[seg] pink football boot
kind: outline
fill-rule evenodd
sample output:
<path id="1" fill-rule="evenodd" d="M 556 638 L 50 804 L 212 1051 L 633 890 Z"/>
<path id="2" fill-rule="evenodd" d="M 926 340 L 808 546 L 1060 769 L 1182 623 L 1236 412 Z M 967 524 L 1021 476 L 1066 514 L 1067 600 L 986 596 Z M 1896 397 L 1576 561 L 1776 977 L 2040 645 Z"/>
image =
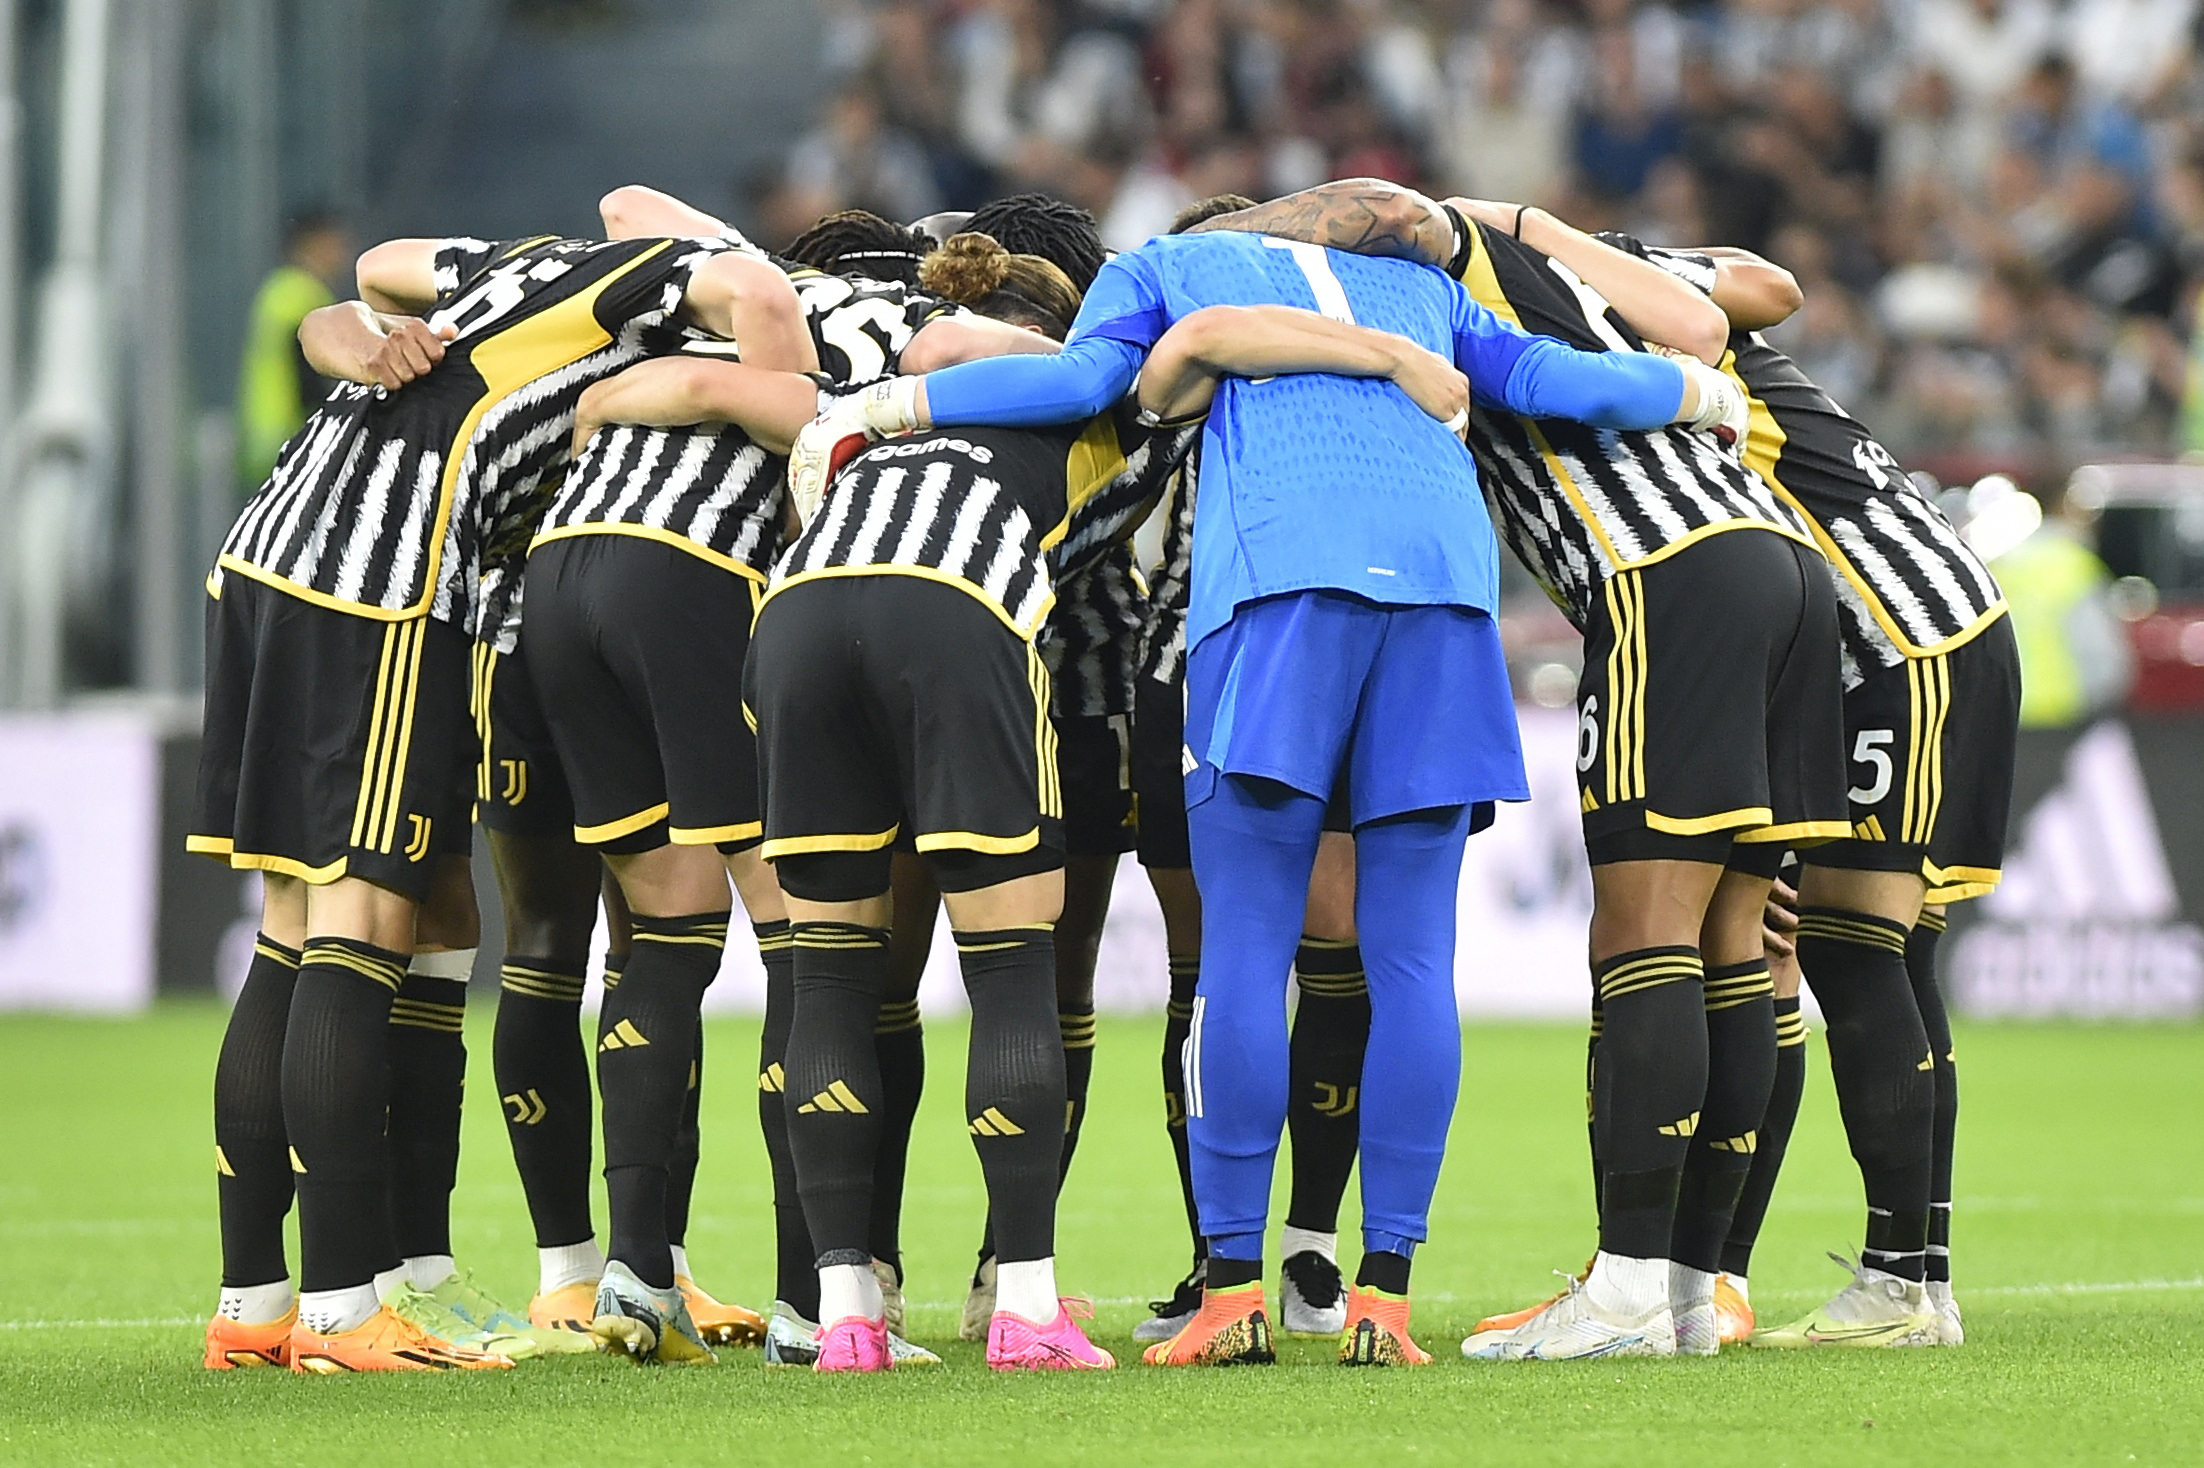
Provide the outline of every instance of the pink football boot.
<path id="1" fill-rule="evenodd" d="M 987 1365 L 994 1371 L 1037 1370 L 1053 1371 L 1104 1370 L 1115 1367 L 1114 1356 L 1089 1341 L 1073 1317 L 1092 1319 L 1093 1309 L 1085 1300 L 1061 1299 L 1054 1321 L 1040 1326 L 1008 1311 L 996 1311 L 990 1322 L 987 1350 Z"/>
<path id="2" fill-rule="evenodd" d="M 824 1328 L 818 1339 L 818 1354 L 813 1370 L 822 1373 L 873 1373 L 889 1371 L 893 1366 L 886 1323 L 853 1316 L 844 1318 Z"/>

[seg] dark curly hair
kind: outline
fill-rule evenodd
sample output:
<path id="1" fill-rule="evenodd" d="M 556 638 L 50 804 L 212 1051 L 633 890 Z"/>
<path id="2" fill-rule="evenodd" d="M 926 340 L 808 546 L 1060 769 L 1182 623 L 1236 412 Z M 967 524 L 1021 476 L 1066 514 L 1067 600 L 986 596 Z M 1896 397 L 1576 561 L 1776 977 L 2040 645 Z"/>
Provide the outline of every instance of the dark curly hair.
<path id="1" fill-rule="evenodd" d="M 973 213 L 963 226 L 964 231 L 988 234 L 1011 253 L 1038 256 L 1056 265 L 1082 294 L 1089 288 L 1107 256 L 1095 217 L 1083 208 L 1041 193 L 1024 193 L 993 201 Z"/>
<path id="2" fill-rule="evenodd" d="M 792 242 L 783 253 L 787 259 L 832 273 L 917 286 L 918 264 L 936 244 L 926 233 L 891 221 L 864 210 L 844 210 L 824 216 Z"/>

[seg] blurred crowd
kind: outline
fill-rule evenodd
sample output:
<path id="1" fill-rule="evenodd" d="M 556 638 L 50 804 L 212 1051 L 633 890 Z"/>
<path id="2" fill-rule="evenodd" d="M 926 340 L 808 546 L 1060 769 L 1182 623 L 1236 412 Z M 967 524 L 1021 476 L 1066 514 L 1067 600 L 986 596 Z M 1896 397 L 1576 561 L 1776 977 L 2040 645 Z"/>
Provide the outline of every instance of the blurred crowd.
<path id="1" fill-rule="evenodd" d="M 1841 400 L 1858 406 L 1896 446 L 2066 460 L 2107 449 L 2204 449 L 2204 338 L 2196 329 L 2204 240 L 2204 0 L 1674 0 L 826 0 L 829 89 L 762 199 L 769 228 L 786 237 L 830 207 L 864 206 L 904 220 L 1023 187 L 1045 187 L 1093 208 L 1113 244 L 1130 247 L 1163 227 L 1184 201 L 1229 189 L 1265 197 L 1336 176 L 1375 174 L 1443 193 L 1544 204 L 1587 227 L 1622 228 L 1659 243 L 1725 243 L 1759 250 L 1799 275 L 1809 305 L 1772 336 Z"/>

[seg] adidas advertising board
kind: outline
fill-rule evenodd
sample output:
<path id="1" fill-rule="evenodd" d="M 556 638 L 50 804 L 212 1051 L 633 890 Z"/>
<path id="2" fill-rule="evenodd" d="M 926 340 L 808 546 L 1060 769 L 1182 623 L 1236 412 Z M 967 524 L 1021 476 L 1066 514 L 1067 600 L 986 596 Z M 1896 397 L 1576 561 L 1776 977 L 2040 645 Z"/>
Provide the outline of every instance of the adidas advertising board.
<path id="1" fill-rule="evenodd" d="M 1957 1007 L 1970 1016 L 1988 1018 L 2180 1019 L 2204 1014 L 2204 734 L 2193 721 L 2107 719 L 2079 732 L 2023 731 L 2003 883 L 1981 900 L 1954 905 L 1945 974 Z"/>

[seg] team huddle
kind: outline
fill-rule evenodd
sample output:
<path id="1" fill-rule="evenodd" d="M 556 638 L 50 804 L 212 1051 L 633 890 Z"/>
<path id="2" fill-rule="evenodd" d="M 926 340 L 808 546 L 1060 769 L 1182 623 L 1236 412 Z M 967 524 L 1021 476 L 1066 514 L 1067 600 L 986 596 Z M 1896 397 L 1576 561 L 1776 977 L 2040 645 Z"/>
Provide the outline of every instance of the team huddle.
<path id="1" fill-rule="evenodd" d="M 1544 1360 L 1777 1346 L 1958 1344 L 1948 1251 L 1956 1071 L 1933 962 L 1945 906 L 1997 883 L 2017 724 L 2018 660 L 1995 581 L 1877 441 L 1758 334 L 1802 304 L 1789 274 L 1746 252 L 1583 234 L 1545 212 L 1351 179 L 1273 201 L 1206 199 L 1140 249 L 1109 256 L 1083 210 L 1034 194 L 908 224 L 831 214 L 776 255 L 685 203 L 633 185 L 604 199 L 605 239 L 390 240 L 359 259 L 360 298 L 310 315 L 298 335 L 308 363 L 337 382 L 233 526 L 208 584 L 206 733 L 191 848 L 264 876 L 262 930 L 215 1071 L 223 1282 L 205 1365 L 314 1372 L 481 1369 L 590 1349 L 672 1365 L 758 1344 L 769 1363 L 862 1373 L 940 1363 L 904 1337 L 899 1215 L 924 1066 L 918 978 L 945 907 L 972 1012 L 963 1111 L 988 1198 L 961 1329 L 997 1371 L 1112 1368 L 1056 1280 L 1055 1213 L 1088 1103 L 1098 942 L 1120 856 L 1135 850 L 1163 913 L 1171 971 L 1160 1066 L 1193 1263 L 1134 1335 L 1156 1367 L 1271 1362 L 1276 1333 L 1336 1339 L 1342 1365 L 1420 1366 L 1409 1305 L 1460 1077 L 1455 904 L 1465 843 L 1528 790 L 1497 619 L 1501 538 L 1585 637 L 1576 771 L 1594 894 L 1587 1097 L 1599 1240 L 1585 1272 L 1551 1300 L 1478 1324 L 1466 1358 Z M 759 1314 L 700 1288 L 684 1245 L 698 1160 L 704 1000 L 741 904 L 767 976 L 756 1090 L 772 1180 L 776 1298 Z M 1850 1282 L 1803 1320 L 1755 1330 L 1747 1271 L 1803 1089 L 1802 973 L 1815 993 L 1869 1217 Z M 506 919 L 492 1066 L 539 1251 L 539 1290 L 523 1312 L 492 1299 L 452 1257 L 466 987 L 480 933 L 468 854 L 480 820 Z M 1351 1281 L 1338 1262 L 1337 1214 L 1359 1163 L 1363 1248 Z M 1292 1134 L 1275 1309 L 1266 1292 L 1272 1178 Z M 593 1046 L 579 1016 L 600 910 L 611 941 Z M 599 1147 L 609 1216 L 601 1249 L 589 1190 Z M 294 1290 L 283 1233 L 295 1197 L 301 1260 Z"/>

